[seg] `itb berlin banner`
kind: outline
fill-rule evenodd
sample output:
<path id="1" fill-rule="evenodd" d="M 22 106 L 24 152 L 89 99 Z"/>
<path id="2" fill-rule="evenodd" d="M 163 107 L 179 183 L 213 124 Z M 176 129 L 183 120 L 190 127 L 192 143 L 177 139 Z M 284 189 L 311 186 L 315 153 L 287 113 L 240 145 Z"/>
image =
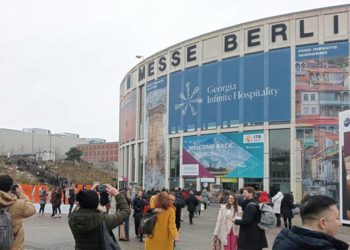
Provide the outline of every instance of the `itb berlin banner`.
<path id="1" fill-rule="evenodd" d="M 339 155 L 340 155 L 339 159 L 340 165 L 339 170 L 340 168 L 340 179 L 342 184 L 340 187 L 341 192 L 340 193 L 340 205 L 341 219 L 342 223 L 350 224 L 350 110 L 339 113 L 339 137 L 340 139 L 339 144 L 341 149 Z"/>
<path id="2" fill-rule="evenodd" d="M 191 164 L 191 165 L 197 164 L 199 168 L 203 167 L 212 172 L 221 172 L 228 173 L 227 177 L 248 178 L 263 178 L 263 172 L 264 168 L 263 161 L 264 135 L 262 131 L 251 131 L 253 132 L 235 133 L 227 133 L 208 135 L 184 137 L 183 142 L 183 165 Z"/>
<path id="3" fill-rule="evenodd" d="M 145 128 L 145 136 L 144 140 L 145 153 L 144 188 L 149 191 L 151 188 L 162 189 L 165 185 L 165 173 L 166 155 L 167 113 L 166 109 L 167 101 L 167 82 L 165 77 L 147 83 L 146 87 Z"/>

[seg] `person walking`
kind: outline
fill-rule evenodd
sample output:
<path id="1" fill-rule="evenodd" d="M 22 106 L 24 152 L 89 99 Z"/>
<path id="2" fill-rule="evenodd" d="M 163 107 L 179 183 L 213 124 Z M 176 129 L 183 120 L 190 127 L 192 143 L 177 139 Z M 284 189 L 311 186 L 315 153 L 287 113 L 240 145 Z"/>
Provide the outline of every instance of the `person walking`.
<path id="1" fill-rule="evenodd" d="M 295 206 L 293 197 L 291 193 L 285 193 L 283 198 L 281 202 L 281 215 L 282 215 L 285 227 L 291 229 L 292 225 L 293 212 L 292 211 Z"/>
<path id="2" fill-rule="evenodd" d="M 243 249 L 256 250 L 268 247 L 265 231 L 261 230 L 258 226 L 259 221 L 260 223 L 261 216 L 259 206 L 257 201 L 255 198 L 255 192 L 254 188 L 250 187 L 245 187 L 243 191 L 244 202 L 242 204 L 243 214 L 241 219 L 234 218 L 233 220 L 235 224 L 240 226 L 239 232 L 238 243 L 238 249 Z"/>
<path id="3" fill-rule="evenodd" d="M 203 189 L 202 194 L 201 192 L 202 200 L 202 201 L 204 205 L 204 210 L 206 210 L 209 203 L 209 194 L 207 190 L 208 189 Z"/>
<path id="4" fill-rule="evenodd" d="M 166 192 L 162 192 L 154 197 L 154 202 L 151 203 L 151 209 L 155 209 L 153 211 L 157 213 L 157 221 L 154 227 L 152 235 L 147 235 L 145 243 L 145 250 L 174 250 L 174 241 L 179 240 L 179 235 L 175 223 L 175 209 L 169 200 L 169 196 Z"/>
<path id="5" fill-rule="evenodd" d="M 225 250 L 237 250 L 237 236 L 238 234 L 237 227 L 233 221 L 238 214 L 238 202 L 236 196 L 231 194 L 228 196 L 228 200 L 225 206 L 221 206 L 217 219 L 215 228 L 214 233 L 214 237 L 220 238 L 219 239 L 221 243 Z"/>
<path id="6" fill-rule="evenodd" d="M 272 197 L 273 208 L 277 219 L 277 223 L 276 226 L 279 227 L 281 226 L 281 202 L 283 198 L 283 193 L 280 191 L 278 191 L 276 195 Z"/>
<path id="7" fill-rule="evenodd" d="M 68 196 L 69 194 L 68 202 L 70 206 L 69 208 L 69 212 L 68 217 L 71 215 L 73 207 L 74 207 L 75 202 L 76 198 L 75 191 L 72 187 L 70 190 L 69 188 L 69 192 Z"/>
<path id="8" fill-rule="evenodd" d="M 189 213 L 189 221 L 190 225 L 193 225 L 193 221 L 194 213 L 196 209 L 196 208 L 199 203 L 198 199 L 195 197 L 193 192 L 192 189 L 189 193 L 189 197 L 186 200 L 187 209 Z"/>
<path id="9" fill-rule="evenodd" d="M 203 200 L 200 192 L 198 191 L 195 196 L 198 201 L 198 205 L 196 207 L 195 214 L 199 216 L 201 215 L 201 212 Z"/>
<path id="10" fill-rule="evenodd" d="M 300 250 L 319 249 L 330 249 L 345 250 L 349 248 L 349 246 L 346 242 L 339 240 L 334 237 L 341 225 L 339 218 L 339 212 L 336 200 L 328 196 L 318 195 L 308 197 L 301 205 L 300 214 L 302 221 L 302 227 L 294 226 L 290 229 L 284 228 L 277 236 L 273 244 L 273 250 L 279 250 L 296 249 Z"/>
<path id="11" fill-rule="evenodd" d="M 40 217 L 40 213 L 43 217 L 44 215 L 44 211 L 46 203 L 47 195 L 47 194 L 46 190 L 42 187 L 39 192 L 39 200 L 40 198 L 39 205 L 40 203 L 39 215 Z"/>
<path id="12" fill-rule="evenodd" d="M 146 203 L 143 199 L 143 192 L 142 190 L 138 190 L 136 196 L 133 200 L 132 204 L 134 212 L 133 215 L 134 219 L 134 223 L 135 227 L 134 226 L 136 238 L 137 236 L 142 243 L 143 240 L 143 234 L 140 230 L 140 226 L 141 220 L 143 216 L 143 210 Z"/>

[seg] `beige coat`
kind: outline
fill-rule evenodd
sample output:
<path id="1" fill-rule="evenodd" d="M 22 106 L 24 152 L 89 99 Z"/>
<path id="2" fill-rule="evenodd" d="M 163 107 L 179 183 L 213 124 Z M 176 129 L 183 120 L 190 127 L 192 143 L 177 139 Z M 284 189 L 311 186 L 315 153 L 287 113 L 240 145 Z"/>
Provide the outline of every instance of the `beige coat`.
<path id="1" fill-rule="evenodd" d="M 24 231 L 22 221 L 23 219 L 31 216 L 37 212 L 33 204 L 29 200 L 27 196 L 21 193 L 19 199 L 14 195 L 10 193 L 6 193 L 0 190 L 0 207 L 9 207 L 8 210 L 12 217 L 12 221 L 14 237 L 14 242 L 11 250 L 24 250 Z"/>
<path id="2" fill-rule="evenodd" d="M 234 235 L 238 235 L 238 228 L 232 221 L 232 219 L 236 217 L 236 213 L 233 208 L 232 210 L 226 208 L 226 205 L 222 205 L 219 212 L 214 232 L 214 236 L 215 235 L 220 239 L 222 247 L 227 244 L 227 236 L 230 232 L 231 228 L 233 228 Z"/>

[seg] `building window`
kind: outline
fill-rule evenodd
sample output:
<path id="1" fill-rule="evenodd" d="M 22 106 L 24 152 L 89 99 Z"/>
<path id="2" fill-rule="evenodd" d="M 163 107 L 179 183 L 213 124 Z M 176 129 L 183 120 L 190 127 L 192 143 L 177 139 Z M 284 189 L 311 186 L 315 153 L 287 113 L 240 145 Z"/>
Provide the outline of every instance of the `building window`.
<path id="1" fill-rule="evenodd" d="M 269 130 L 270 135 L 269 136 L 270 140 L 269 145 L 269 151 L 270 173 L 270 193 L 272 197 L 276 191 L 280 190 L 282 192 L 290 192 L 290 129 L 279 129 L 277 130 Z"/>
<path id="2" fill-rule="evenodd" d="M 316 95 L 315 94 L 311 94 L 310 98 L 311 96 L 311 101 L 315 101 L 316 99 Z"/>
<path id="3" fill-rule="evenodd" d="M 317 114 L 317 108 L 316 107 L 312 107 L 312 111 L 310 112 L 314 115 Z"/>
<path id="4" fill-rule="evenodd" d="M 179 186 L 180 166 L 180 138 L 171 138 L 170 141 L 170 178 L 171 176 L 170 183 L 170 188 L 174 188 L 177 186 Z"/>
<path id="5" fill-rule="evenodd" d="M 308 101 L 308 94 L 303 94 L 303 99 L 304 101 Z"/>
<path id="6" fill-rule="evenodd" d="M 304 115 L 308 115 L 309 114 L 309 110 L 308 107 L 304 107 L 303 109 L 303 113 Z"/>

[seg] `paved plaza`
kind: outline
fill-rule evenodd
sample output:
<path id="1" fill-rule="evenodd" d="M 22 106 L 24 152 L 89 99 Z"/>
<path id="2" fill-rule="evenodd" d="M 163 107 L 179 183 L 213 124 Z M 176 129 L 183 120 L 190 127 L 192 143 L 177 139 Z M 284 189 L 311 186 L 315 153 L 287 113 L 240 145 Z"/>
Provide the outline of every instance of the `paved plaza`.
<path id="1" fill-rule="evenodd" d="M 45 214 L 44 218 L 37 215 L 25 220 L 24 224 L 25 228 L 25 249 L 32 250 L 41 250 L 46 249 L 51 250 L 74 249 L 74 240 L 68 225 L 68 219 L 66 214 L 63 214 L 61 218 L 51 218 L 49 214 Z M 202 212 L 201 216 L 194 219 L 194 225 L 189 225 L 188 220 L 188 213 L 185 212 L 184 222 L 182 222 L 180 230 L 180 241 L 177 243 L 176 250 L 197 250 L 211 249 L 212 245 L 213 233 L 217 216 L 219 209 L 219 205 L 210 205 L 207 210 Z M 119 242 L 122 249 L 125 250 L 140 250 L 144 248 L 144 243 L 142 243 L 135 237 L 133 224 L 134 224 L 132 215 L 130 218 L 130 241 L 126 242 Z M 350 243 L 350 227 L 343 226 L 340 230 L 336 237 L 349 243 Z M 269 249 L 271 249 L 273 241 L 281 228 L 275 228 L 268 231 L 267 234 L 269 245 Z M 296 225 L 300 225 L 301 221 L 298 215 L 293 221 Z M 115 230 L 115 235 L 117 235 L 117 230 Z"/>

